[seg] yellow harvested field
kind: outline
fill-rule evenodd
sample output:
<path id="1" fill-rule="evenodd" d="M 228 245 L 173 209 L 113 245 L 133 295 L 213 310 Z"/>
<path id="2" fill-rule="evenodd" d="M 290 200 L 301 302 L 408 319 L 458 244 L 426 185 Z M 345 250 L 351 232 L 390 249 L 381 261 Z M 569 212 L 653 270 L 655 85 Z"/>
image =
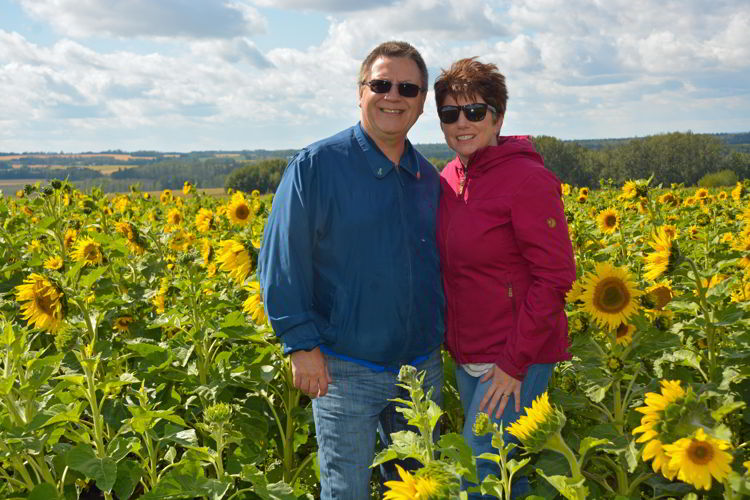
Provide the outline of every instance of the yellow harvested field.
<path id="1" fill-rule="evenodd" d="M 0 161 L 8 161 L 17 160 L 23 158 L 38 158 L 42 159 L 59 158 L 97 158 L 101 157 L 106 158 L 111 158 L 120 161 L 130 161 L 134 159 L 143 159 L 150 160 L 156 157 L 134 156 L 127 154 L 99 154 L 52 154 L 48 155 L 42 154 L 6 155 L 0 156 Z"/>

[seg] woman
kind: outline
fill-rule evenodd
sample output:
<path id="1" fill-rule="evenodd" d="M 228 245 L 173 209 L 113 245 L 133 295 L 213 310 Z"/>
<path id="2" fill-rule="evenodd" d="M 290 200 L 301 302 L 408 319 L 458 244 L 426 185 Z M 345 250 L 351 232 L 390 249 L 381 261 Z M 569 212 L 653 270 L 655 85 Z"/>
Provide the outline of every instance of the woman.
<path id="1" fill-rule="evenodd" d="M 438 236 L 446 301 L 446 323 L 445 342 L 457 365 L 457 383 L 465 417 L 463 434 L 476 456 L 492 450 L 490 435 L 473 436 L 472 427 L 478 411 L 488 412 L 493 420 L 506 426 L 518 418 L 521 411 L 546 390 L 555 362 L 571 358 L 567 350 L 567 321 L 564 311 L 564 297 L 575 279 L 575 264 L 561 198 L 561 184 L 555 175 L 546 169 L 528 137 L 499 137 L 506 108 L 507 94 L 505 79 L 494 64 L 484 64 L 472 58 L 459 60 L 439 76 L 434 85 L 437 108 L 446 142 L 458 155 L 442 172 Z M 491 473 L 499 476 L 498 468 L 488 460 L 478 460 L 479 481 Z M 528 480 L 524 477 L 513 485 L 514 498 L 529 491 Z M 516 440 L 506 432 L 505 441 Z"/>

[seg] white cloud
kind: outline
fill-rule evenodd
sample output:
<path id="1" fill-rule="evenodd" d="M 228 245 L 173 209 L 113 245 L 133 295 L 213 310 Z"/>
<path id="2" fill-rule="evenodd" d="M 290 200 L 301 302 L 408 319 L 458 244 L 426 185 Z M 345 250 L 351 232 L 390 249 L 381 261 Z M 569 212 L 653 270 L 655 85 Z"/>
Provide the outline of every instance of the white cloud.
<path id="1" fill-rule="evenodd" d="M 23 8 L 31 15 L 52 25 L 62 34 L 73 37 L 110 36 L 129 38 L 137 37 L 229 38 L 262 33 L 266 28 L 266 21 L 255 8 L 243 1 L 225 2 L 211 0 L 19 0 Z"/>

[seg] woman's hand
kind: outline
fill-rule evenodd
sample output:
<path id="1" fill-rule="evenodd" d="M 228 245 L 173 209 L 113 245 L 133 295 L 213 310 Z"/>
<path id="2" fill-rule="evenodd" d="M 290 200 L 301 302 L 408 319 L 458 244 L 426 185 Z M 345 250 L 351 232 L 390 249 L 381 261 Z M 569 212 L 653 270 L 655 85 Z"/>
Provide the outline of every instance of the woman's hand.
<path id="1" fill-rule="evenodd" d="M 493 364 L 492 368 L 482 377 L 481 382 L 492 381 L 483 398 L 480 405 L 479 409 L 491 415 L 492 408 L 498 407 L 494 417 L 500 420 L 511 394 L 514 395 L 516 413 L 521 411 L 521 406 L 520 402 L 521 396 L 521 382 L 508 374 L 495 364 Z"/>

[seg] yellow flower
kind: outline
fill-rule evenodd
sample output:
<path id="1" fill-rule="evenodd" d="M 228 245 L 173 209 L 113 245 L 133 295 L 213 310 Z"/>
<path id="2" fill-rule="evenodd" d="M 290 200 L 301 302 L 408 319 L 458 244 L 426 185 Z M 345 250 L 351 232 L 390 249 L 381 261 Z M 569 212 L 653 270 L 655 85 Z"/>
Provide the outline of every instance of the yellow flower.
<path id="1" fill-rule="evenodd" d="M 584 292 L 581 298 L 583 302 L 581 308 L 592 316 L 599 325 L 611 329 L 616 328 L 622 323 L 626 323 L 629 317 L 638 310 L 638 305 L 634 299 L 643 293 L 636 288 L 626 268 L 617 268 L 606 262 L 597 264 L 594 272 L 584 281 Z"/>
<path id="2" fill-rule="evenodd" d="M 623 346 L 628 345 L 632 342 L 633 333 L 635 332 L 636 328 L 634 325 L 623 323 L 622 322 L 616 331 L 616 343 Z"/>
<path id="3" fill-rule="evenodd" d="M 242 193 L 239 192 L 232 196 L 232 199 L 227 209 L 227 214 L 232 223 L 239 225 L 247 225 L 251 219 L 251 211 Z"/>
<path id="4" fill-rule="evenodd" d="M 206 233 L 210 232 L 214 224 L 213 219 L 213 212 L 210 210 L 205 208 L 201 208 L 195 218 L 195 223 L 197 228 L 200 233 Z"/>
<path id="5" fill-rule="evenodd" d="M 88 237 L 84 237 L 77 240 L 72 255 L 73 259 L 77 262 L 83 262 L 87 265 L 99 264 L 102 262 L 103 258 L 101 251 L 100 244 Z"/>
<path id="6" fill-rule="evenodd" d="M 571 185 L 566 183 L 562 183 L 561 186 L 561 190 L 563 195 L 566 196 L 570 194 L 571 190 Z"/>
<path id="7" fill-rule="evenodd" d="M 678 228 L 674 225 L 665 224 L 660 227 L 671 239 L 676 239 L 679 234 L 679 232 Z"/>
<path id="8" fill-rule="evenodd" d="M 677 475 L 678 479 L 690 484 L 699 489 L 710 490 L 712 481 L 712 477 L 720 483 L 726 479 L 731 471 L 732 455 L 723 450 L 730 449 L 730 444 L 723 440 L 717 439 L 707 435 L 700 427 L 692 438 L 683 438 L 670 445 L 664 445 L 664 449 L 670 458 L 669 467 L 678 471 Z"/>
<path id="9" fill-rule="evenodd" d="M 189 181 L 185 181 L 183 186 L 182 191 L 185 196 L 189 195 L 193 188 L 193 186 Z"/>
<path id="10" fill-rule="evenodd" d="M 235 240 L 225 240 L 220 243 L 220 248 L 217 254 L 217 260 L 222 270 L 229 272 L 230 276 L 234 278 L 235 282 L 239 284 L 243 282 L 250 272 L 252 268 L 252 264 L 249 253 L 241 243 Z"/>
<path id="11" fill-rule="evenodd" d="M 36 239 L 34 239 L 29 243 L 27 248 L 28 252 L 33 253 L 40 251 L 42 246 L 40 241 Z"/>
<path id="12" fill-rule="evenodd" d="M 250 316 L 254 323 L 263 325 L 266 321 L 266 317 L 262 300 L 260 285 L 258 281 L 252 281 L 244 288 L 251 293 L 243 303 L 243 311 Z"/>
<path id="13" fill-rule="evenodd" d="M 636 197 L 637 193 L 637 186 L 635 181 L 626 181 L 622 188 L 623 196 L 627 199 L 632 199 Z"/>
<path id="14" fill-rule="evenodd" d="M 719 200 L 724 201 L 728 199 L 728 195 L 725 190 L 724 192 L 723 190 L 719 192 L 718 197 Z"/>
<path id="15" fill-rule="evenodd" d="M 171 190 L 169 189 L 164 189 L 160 196 L 160 202 L 165 205 L 169 203 L 173 200 L 173 195 Z"/>
<path id="16" fill-rule="evenodd" d="M 588 197 L 589 193 L 589 188 L 587 187 L 581 187 L 579 190 L 579 196 L 584 196 Z"/>
<path id="17" fill-rule="evenodd" d="M 619 228 L 620 220 L 619 216 L 616 210 L 609 208 L 599 213 L 597 218 L 598 226 L 601 231 L 606 234 L 612 234 Z"/>
<path id="18" fill-rule="evenodd" d="M 384 500 L 412 500 L 416 498 L 416 478 L 397 464 L 396 467 L 401 480 L 402 481 L 388 481 L 383 484 L 388 488 L 383 497 Z"/>
<path id="19" fill-rule="evenodd" d="M 68 249 L 72 247 L 78 235 L 77 230 L 70 228 L 65 231 L 63 239 L 65 249 Z"/>
<path id="20" fill-rule="evenodd" d="M 203 266 L 207 266 L 209 263 L 213 254 L 213 248 L 209 239 L 207 238 L 203 238 L 202 241 L 201 251 L 201 255 L 203 259 Z"/>
<path id="21" fill-rule="evenodd" d="M 183 219 L 181 212 L 178 208 L 172 208 L 167 215 L 167 223 L 171 226 L 177 226 L 181 224 Z"/>
<path id="22" fill-rule="evenodd" d="M 669 466 L 669 459 L 663 447 L 661 431 L 665 417 L 665 412 L 670 404 L 677 402 L 685 396 L 685 392 L 681 387 L 679 381 L 661 380 L 661 393 L 648 392 L 644 399 L 645 406 L 635 409 L 644 415 L 641 419 L 641 425 L 632 430 L 633 435 L 642 434 L 635 442 L 639 443 L 648 442 L 643 451 L 643 460 L 652 460 L 652 468 L 654 472 L 660 472 L 667 478 L 672 480 L 678 472 Z"/>
<path id="23" fill-rule="evenodd" d="M 522 442 L 528 453 L 536 453 L 542 450 L 553 435 L 559 433 L 565 423 L 565 416 L 553 405 L 549 403 L 548 393 L 546 391 L 534 400 L 531 407 L 525 407 L 525 415 L 520 416 L 516 421 L 506 427 L 507 431 Z"/>
<path id="24" fill-rule="evenodd" d="M 152 299 L 152 303 L 155 307 L 157 314 L 161 314 L 165 312 L 165 305 L 166 295 L 162 293 L 159 293 Z"/>
<path id="25" fill-rule="evenodd" d="M 704 188 L 700 188 L 696 191 L 695 196 L 696 198 L 701 199 L 707 198 L 709 195 L 709 191 Z"/>
<path id="26" fill-rule="evenodd" d="M 573 282 L 572 288 L 567 292 L 565 299 L 567 304 L 572 304 L 580 300 L 584 290 L 582 280 L 578 279 Z"/>
<path id="27" fill-rule="evenodd" d="M 675 195 L 671 192 L 667 192 L 659 197 L 659 202 L 663 205 L 667 205 L 673 208 L 677 207 L 679 205 L 679 201 Z"/>
<path id="28" fill-rule="evenodd" d="M 129 222 L 124 221 L 120 221 L 115 224 L 115 228 L 117 232 L 126 237 L 128 241 L 135 241 L 135 233 L 133 227 Z"/>
<path id="29" fill-rule="evenodd" d="M 63 266 L 63 259 L 58 256 L 51 256 L 45 260 L 44 265 L 45 268 L 51 270 L 60 270 Z"/>
<path id="30" fill-rule="evenodd" d="M 49 280 L 39 274 L 33 273 L 21 285 L 16 286 L 16 297 L 19 302 L 24 302 L 21 306 L 21 316 L 30 324 L 37 328 L 54 333 L 60 328 L 64 314 L 63 293 Z"/>
<path id="31" fill-rule="evenodd" d="M 750 461 L 745 461 L 747 462 L 743 462 L 743 466 L 745 467 L 748 473 L 750 473 Z"/>
<path id="32" fill-rule="evenodd" d="M 649 280 L 655 280 L 664 274 L 668 274 L 673 272 L 679 260 L 679 250 L 674 241 L 661 226 L 652 236 L 652 240 L 648 242 L 654 251 L 645 257 L 645 272 L 644 277 Z"/>
<path id="33" fill-rule="evenodd" d="M 663 309 L 673 298 L 673 291 L 668 281 L 663 281 L 650 287 L 646 291 L 647 296 L 653 303 L 653 307 L 658 310 Z"/>
<path id="34" fill-rule="evenodd" d="M 126 332 L 129 330 L 129 326 L 133 321 L 132 316 L 124 316 L 117 318 L 113 326 L 114 329 L 121 332 Z"/>
<path id="35" fill-rule="evenodd" d="M 587 196 L 585 195 L 579 195 L 577 199 L 578 203 L 584 204 L 587 200 Z"/>
<path id="36" fill-rule="evenodd" d="M 194 234 L 186 231 L 177 231 L 173 236 L 169 243 L 169 248 L 175 251 L 187 251 L 195 240 Z"/>
<path id="37" fill-rule="evenodd" d="M 736 187 L 731 191 L 731 195 L 732 197 L 735 201 L 739 201 L 745 193 L 746 189 L 745 191 L 744 185 L 740 182 L 737 182 Z"/>

